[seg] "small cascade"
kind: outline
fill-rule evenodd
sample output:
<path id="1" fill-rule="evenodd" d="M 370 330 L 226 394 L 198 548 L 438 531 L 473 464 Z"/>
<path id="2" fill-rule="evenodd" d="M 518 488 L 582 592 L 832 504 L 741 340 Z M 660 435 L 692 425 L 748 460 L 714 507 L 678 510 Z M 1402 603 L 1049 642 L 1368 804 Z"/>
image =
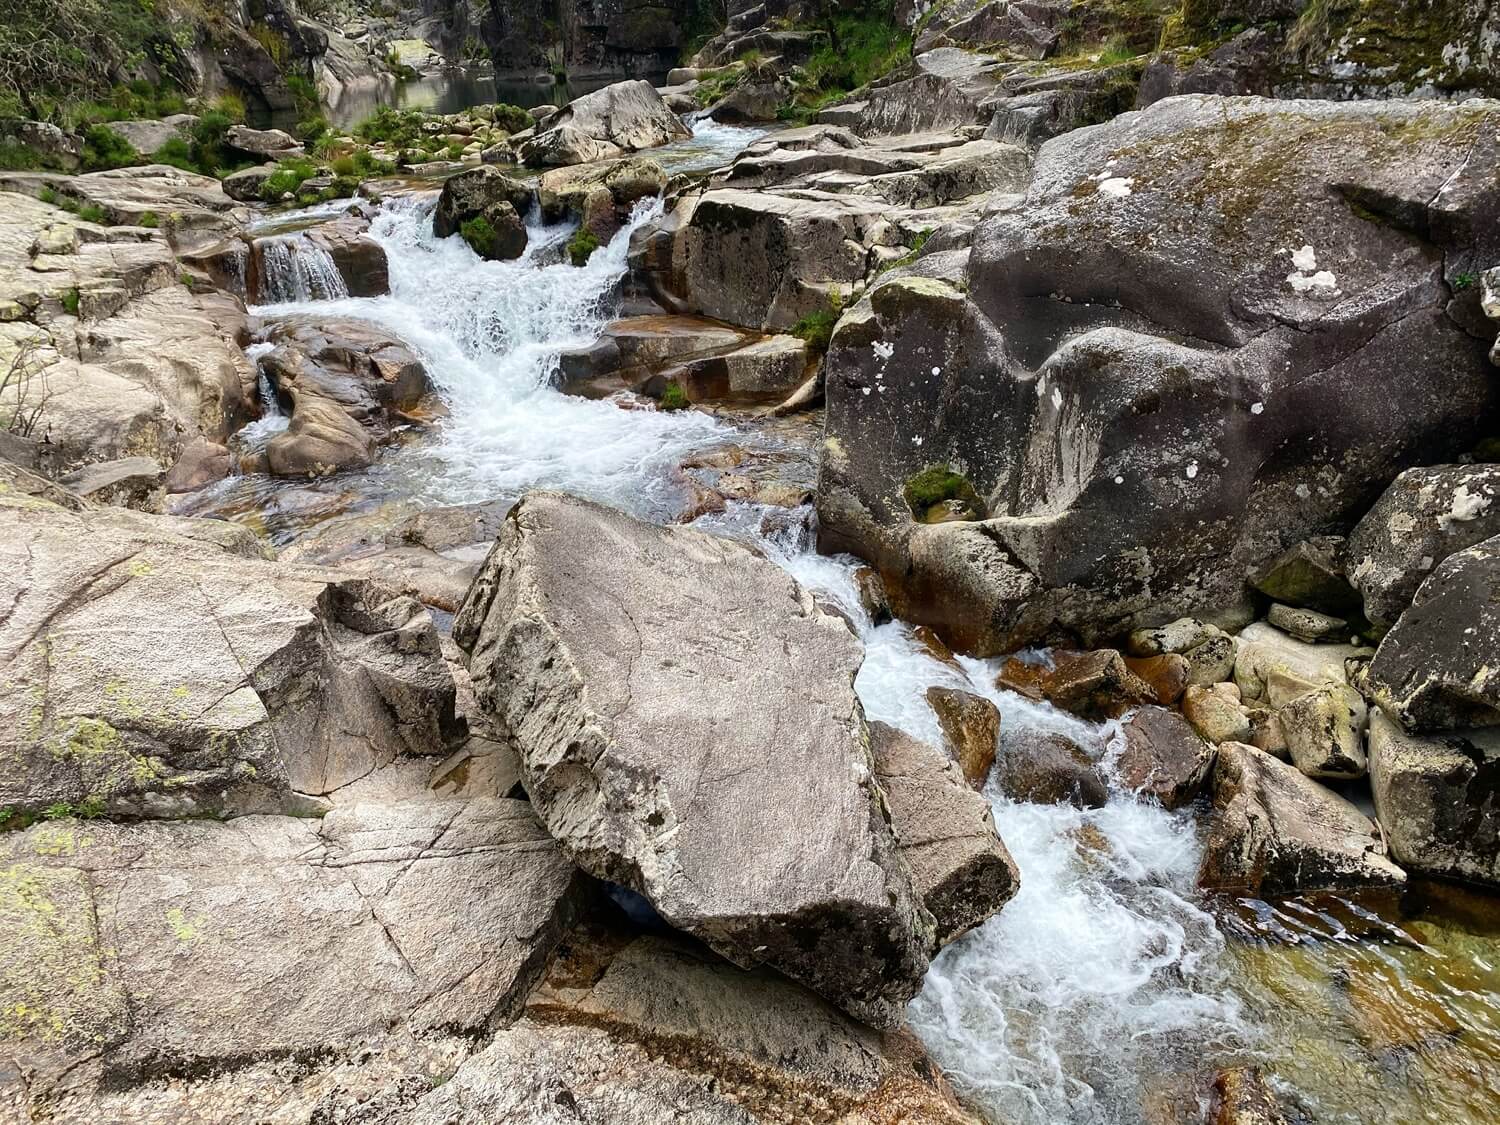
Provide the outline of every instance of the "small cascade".
<path id="1" fill-rule="evenodd" d="M 254 247 L 259 261 L 259 286 L 258 303 L 273 304 L 319 300 L 337 300 L 349 297 L 348 286 L 329 252 L 302 233 L 265 237 L 257 240 Z"/>
<path id="2" fill-rule="evenodd" d="M 282 432 L 288 427 L 290 419 L 283 411 L 271 381 L 259 364 L 259 359 L 273 349 L 274 345 L 268 342 L 258 342 L 245 347 L 246 356 L 258 367 L 257 394 L 261 409 L 260 417 L 240 429 L 234 436 L 234 444 L 246 453 L 260 451 L 277 434 Z"/>

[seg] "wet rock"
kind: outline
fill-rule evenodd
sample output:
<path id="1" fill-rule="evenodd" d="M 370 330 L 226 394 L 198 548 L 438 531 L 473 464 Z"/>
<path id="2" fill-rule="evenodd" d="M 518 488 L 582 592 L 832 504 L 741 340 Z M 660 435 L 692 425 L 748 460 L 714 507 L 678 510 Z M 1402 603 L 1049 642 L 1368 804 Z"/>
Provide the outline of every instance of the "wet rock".
<path id="1" fill-rule="evenodd" d="M 1442 465 L 1410 469 L 1400 474 L 1351 533 L 1348 549 L 1348 575 L 1364 599 L 1364 614 L 1376 625 L 1389 629 L 1412 601 L 1421 583 L 1450 555 L 1500 533 L 1500 465 L 1478 464 L 1470 465 Z"/>
<path id="2" fill-rule="evenodd" d="M 881 624 L 891 620 L 891 612 L 886 596 L 883 583 L 878 573 L 871 567 L 859 567 L 854 573 L 854 580 L 861 606 L 872 624 Z"/>
<path id="3" fill-rule="evenodd" d="M 1070 803 L 1087 808 L 1103 807 L 1108 797 L 1107 787 L 1092 758 L 1073 740 L 1059 733 L 1030 729 L 1006 730 L 994 768 L 995 785 L 1012 800 L 1042 804 Z"/>
<path id="4" fill-rule="evenodd" d="M 1045 699 L 1061 709 L 1090 718 L 1115 717 L 1137 705 L 1154 701 L 1155 693 L 1150 685 L 1132 671 L 1118 651 L 1109 648 L 1088 652 L 1052 651 L 1050 664 L 1027 663 L 1013 657 L 1004 664 L 997 678 L 998 685 L 1034 698 Z"/>
<path id="5" fill-rule="evenodd" d="M 1500 732 L 1488 730 L 1461 731 L 1430 737 L 1411 736 L 1377 707 L 1370 717 L 1369 770 L 1377 817 L 1386 834 L 1392 856 L 1411 872 L 1500 886 Z"/>
<path id="6" fill-rule="evenodd" d="M 1298 542 L 1250 574 L 1250 584 L 1261 593 L 1275 601 L 1291 606 L 1307 608 L 1337 615 L 1360 609 L 1360 597 L 1345 578 L 1346 541 L 1340 536 L 1317 536 Z"/>
<path id="7" fill-rule="evenodd" d="M 1500 538 L 1493 538 L 1449 556 L 1420 587 L 1413 602 L 1382 640 L 1357 684 L 1369 698 L 1409 730 L 1421 732 L 1500 724 L 1500 615 L 1494 592 L 1500 585 Z"/>
<path id="8" fill-rule="evenodd" d="M 1346 779 L 1361 777 L 1366 771 L 1367 759 L 1364 744 L 1364 731 L 1368 716 L 1366 704 L 1358 692 L 1347 685 L 1328 684 L 1295 698 L 1277 710 L 1276 721 L 1292 761 L 1303 773 L 1313 778 Z"/>
<path id="9" fill-rule="evenodd" d="M 23 1014 L 6 1026 L 9 1055 L 32 1070 L 31 1096 L 41 1098 L 54 1081 L 74 1091 L 133 1084 L 160 1073 L 195 1074 L 257 1058 L 349 1050 L 399 1025 L 417 1032 L 486 1032 L 516 1014 L 573 912 L 579 876 L 522 801 L 472 799 L 352 805 L 333 810 L 323 820 L 280 816 L 243 817 L 226 824 L 200 820 L 131 825 L 61 819 L 8 835 L 0 847 L 11 890 L 0 896 L 0 951 L 13 967 L 0 984 L 5 1010 Z"/>
<path id="10" fill-rule="evenodd" d="M 1288 1120 L 1282 1111 L 1280 1104 L 1258 1067 L 1238 1067 L 1219 1072 L 1214 1081 L 1214 1104 L 1211 1111 L 1211 1125 L 1288 1125 Z"/>
<path id="11" fill-rule="evenodd" d="M 1174 653 L 1166 653 L 1158 656 L 1125 658 L 1126 667 L 1150 687 L 1157 703 L 1171 704 L 1176 702 L 1191 681 L 1192 667 L 1185 656 Z"/>
<path id="12" fill-rule="evenodd" d="M 13 608 L 0 634 L 10 673 L 0 691 L 0 713 L 11 736 L 0 747 L 0 806 L 34 813 L 54 805 L 122 816 L 203 816 L 315 809 L 323 797 L 379 766 L 407 756 L 445 755 L 463 729 L 454 712 L 455 689 L 429 616 L 414 602 L 366 580 L 317 569 L 272 565 L 247 529 L 220 521 L 146 516 L 116 508 L 72 512 L 31 500 L 1 507 L 4 599 Z"/>
<path id="13" fill-rule="evenodd" d="M 772 335 L 715 356 L 690 359 L 679 368 L 673 369 L 669 376 L 682 386 L 691 401 L 727 401 L 750 402 L 779 401 L 803 383 L 808 368 L 809 354 L 806 342 L 792 335 Z"/>
<path id="14" fill-rule="evenodd" d="M 927 689 L 924 697 L 935 713 L 947 744 L 968 783 L 977 789 L 984 787 L 994 763 L 1001 725 L 1000 713 L 993 703 L 981 696 L 958 689 L 935 686 Z"/>
<path id="15" fill-rule="evenodd" d="M 59 483 L 82 498 L 97 504 L 128 508 L 144 512 L 161 512 L 164 498 L 163 470 L 159 462 L 147 457 L 132 457 L 112 461 L 92 463 L 59 478 Z"/>
<path id="16" fill-rule="evenodd" d="M 1376 826 L 1354 806 L 1297 771 L 1249 745 L 1229 741 L 1220 745 L 1212 779 L 1217 817 L 1205 849 L 1198 882 L 1207 889 L 1258 895 L 1274 895 L 1314 889 L 1401 886 L 1406 877 L 1388 858 Z"/>
<path id="17" fill-rule="evenodd" d="M 1279 603 L 1270 607 L 1266 619 L 1270 625 L 1287 633 L 1296 639 L 1309 643 L 1328 641 L 1348 640 L 1350 632 L 1349 623 L 1343 619 L 1307 609 L 1290 607 Z"/>
<path id="18" fill-rule="evenodd" d="M 666 107 L 654 88 L 644 80 L 621 81 L 575 99 L 539 127 L 537 134 L 520 146 L 521 159 L 529 165 L 560 166 L 598 161 L 657 146 L 691 135 L 679 117 Z"/>
<path id="19" fill-rule="evenodd" d="M 1120 785 L 1156 799 L 1166 808 L 1175 809 L 1186 805 L 1199 795 L 1210 775 L 1215 759 L 1215 749 L 1175 712 L 1159 707 L 1143 707 L 1121 726 L 1125 744 L 1114 764 Z"/>
<path id="20" fill-rule="evenodd" d="M 537 179 L 538 200 L 544 217 L 557 222 L 567 217 L 577 218 L 582 229 L 589 231 L 602 243 L 607 243 L 627 221 L 637 202 L 660 195 L 667 186 L 667 175 L 655 161 L 642 157 L 632 157 L 606 162 L 551 169 Z"/>
<path id="21" fill-rule="evenodd" d="M 782 570 L 742 546 L 687 529 L 652 527 L 600 506 L 556 493 L 534 492 L 513 509 L 454 626 L 454 638 L 466 651 L 479 706 L 516 737 L 530 796 L 549 829 L 584 870 L 642 893 L 665 919 L 740 963 L 771 965 L 872 1023 L 892 1024 L 918 987 L 932 948 L 932 928 L 882 816 L 853 682 L 861 648 L 841 619 L 822 612 Z M 681 746 L 711 744 L 713 755 L 683 755 Z M 743 703 L 731 720 L 723 708 Z M 752 853 L 734 841 L 755 840 Z"/>
<path id="22" fill-rule="evenodd" d="M 947 944 L 997 913 L 1017 891 L 1020 877 L 1018 869 L 997 834 L 988 802 L 970 787 L 973 783 L 945 753 L 883 723 L 870 723 L 870 734 L 877 778 L 887 798 L 900 852 L 911 871 L 914 889 L 936 921 L 939 942 Z"/>
<path id="23" fill-rule="evenodd" d="M 1211 743 L 1248 741 L 1252 732 L 1251 720 L 1248 712 L 1241 702 L 1238 689 L 1233 684 L 1224 683 L 1205 686 L 1195 684 L 1186 690 L 1180 703 L 1183 716 L 1202 737 Z"/>
<path id="24" fill-rule="evenodd" d="M 168 494 L 190 492 L 227 477 L 232 469 L 232 458 L 226 446 L 198 437 L 187 444 L 178 460 L 167 472 L 164 479 L 164 486 Z"/>
<path id="25" fill-rule="evenodd" d="M 532 188 L 512 178 L 496 167 L 487 164 L 458 173 L 446 179 L 433 215 L 433 231 L 440 238 L 459 233 L 463 223 L 482 217 L 498 232 L 509 232 L 513 238 L 513 227 L 519 223 L 518 216 L 527 212 L 532 205 L 534 193 Z M 522 249 L 524 249 L 524 228 L 522 228 Z"/>
<path id="26" fill-rule="evenodd" d="M 1370 494 L 1404 468 L 1469 449 L 1500 397 L 1482 340 L 1448 316 L 1450 263 L 1500 257 L 1486 240 L 1495 203 L 1471 156 L 1494 143 L 1493 108 L 1425 103 L 1340 103 L 1185 95 L 1045 143 L 1023 204 L 995 206 L 974 228 L 971 248 L 942 295 L 882 311 L 879 296 L 901 281 L 882 282 L 842 318 L 825 362 L 828 414 L 819 502 L 820 542 L 876 562 L 908 619 L 956 630 L 947 639 L 985 656 L 1074 634 L 1087 645 L 1153 620 L 1242 609 L 1248 602 L 1245 577 L 1312 535 L 1351 528 Z M 986 506 L 985 518 L 949 535 L 963 547 L 925 554 L 927 531 L 896 502 L 918 459 L 961 469 Z M 1455 378 L 1438 386 L 1408 377 L 1436 354 Z M 1059 455 L 1081 431 L 1091 435 L 1078 457 Z M 1353 197 L 1381 222 L 1350 210 Z M 1290 169 L 1267 187 L 1268 168 Z M 1146 229 L 1171 235 L 1139 241 Z"/>
<path id="27" fill-rule="evenodd" d="M 272 332 L 273 350 L 261 357 L 260 364 L 281 396 L 291 399 L 291 419 L 286 430 L 272 438 L 265 450 L 267 471 L 279 476 L 319 476 L 372 463 L 379 445 L 390 438 L 403 413 L 414 408 L 429 388 L 424 366 L 397 337 L 365 321 L 325 319 L 316 324 L 294 320 L 281 323 Z"/>

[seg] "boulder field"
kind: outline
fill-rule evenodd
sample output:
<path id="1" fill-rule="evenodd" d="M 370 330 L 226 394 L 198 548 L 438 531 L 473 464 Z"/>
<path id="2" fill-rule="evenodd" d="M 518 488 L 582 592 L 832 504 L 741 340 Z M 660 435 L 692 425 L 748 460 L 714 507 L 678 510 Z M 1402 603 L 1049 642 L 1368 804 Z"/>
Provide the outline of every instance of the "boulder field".
<path id="1" fill-rule="evenodd" d="M 981 1122 L 907 1024 L 933 961 L 1005 938 L 1029 876 L 995 825 L 1014 805 L 1060 806 L 1082 863 L 1104 864 L 1112 844 L 1092 818 L 1146 807 L 1181 827 L 1194 856 L 1178 889 L 1222 917 L 1246 902 L 1327 893 L 1373 904 L 1412 894 L 1430 879 L 1500 890 L 1500 104 L 1494 94 L 1493 15 L 1472 0 L 1443 0 L 1421 19 L 1442 65 L 1350 44 L 1382 16 L 1339 5 L 1302 25 L 1284 6 L 1187 5 L 1171 19 L 1051 0 L 895 4 L 907 57 L 847 96 L 821 83 L 850 41 L 849 11 L 733 0 L 706 42 L 682 5 L 563 13 L 501 4 L 483 21 L 448 3 L 348 37 L 293 19 L 289 55 L 328 94 L 481 42 L 504 70 L 548 69 L 559 57 L 605 74 L 673 58 L 690 37 L 704 44 L 666 88 L 635 77 L 575 97 L 570 104 L 474 115 L 505 133 L 458 132 L 464 114 L 412 126 L 454 158 L 403 166 L 338 213 L 252 227 L 274 163 L 222 181 L 159 163 L 78 175 L 0 171 L 0 1119 L 318 1124 Z M 651 480 L 683 498 L 656 523 L 552 488 L 430 500 L 449 484 L 440 474 L 407 492 L 401 445 L 427 442 L 456 405 L 429 339 L 359 317 L 361 298 L 390 300 L 400 255 L 471 248 L 499 285 L 538 268 L 566 273 L 629 229 L 617 288 L 598 298 L 615 318 L 581 341 L 577 323 L 526 343 L 548 352 L 538 394 L 668 430 L 673 410 L 716 434 Z M 938 673 L 910 695 L 899 727 L 868 718 L 856 687 L 877 628 L 889 625 Z M 1182 1100 L 1207 1121 L 1282 1122 L 1283 1084 L 1250 1067 L 1197 1075 Z M 719 167 L 680 170 L 692 108 L 765 129 Z M 281 64 L 231 19 L 214 66 L 291 108 Z M 812 589 L 779 563 L 813 543 L 847 565 L 857 596 Z M 320 150 L 281 131 L 233 126 L 225 141 L 248 158 L 276 160 Z M 419 250 L 385 237 L 380 194 L 415 195 Z M 119 123 L 142 154 L 192 136 L 193 118 Z M 86 157 L 55 127 L 25 124 L 76 164 Z M 288 531 L 255 505 L 318 508 Z M 398 22 L 417 18 L 426 39 L 391 40 Z"/>

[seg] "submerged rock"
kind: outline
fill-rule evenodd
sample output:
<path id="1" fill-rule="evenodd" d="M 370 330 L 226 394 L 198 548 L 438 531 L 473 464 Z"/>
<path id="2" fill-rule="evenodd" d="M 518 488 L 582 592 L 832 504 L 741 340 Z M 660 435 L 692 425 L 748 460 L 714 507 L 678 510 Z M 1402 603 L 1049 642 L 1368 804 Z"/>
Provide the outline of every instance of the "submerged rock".
<path id="1" fill-rule="evenodd" d="M 686 529 L 653 527 L 592 503 L 555 493 L 535 492 L 514 508 L 454 625 L 454 638 L 467 652 L 477 700 L 519 744 L 527 789 L 550 831 L 584 869 L 644 894 L 664 918 L 742 965 L 770 964 L 872 1023 L 891 1025 L 918 987 L 933 946 L 932 918 L 921 906 L 884 815 L 853 681 L 862 650 L 842 620 L 825 612 L 781 569 L 739 545 Z"/>
<path id="2" fill-rule="evenodd" d="M 1205 888 L 1256 895 L 1275 895 L 1317 889 L 1401 886 L 1406 876 L 1386 856 L 1386 846 L 1373 823 L 1346 800 L 1252 746 L 1228 741 L 1220 745 L 1212 779 L 1217 817 L 1206 845 L 1198 882 Z"/>

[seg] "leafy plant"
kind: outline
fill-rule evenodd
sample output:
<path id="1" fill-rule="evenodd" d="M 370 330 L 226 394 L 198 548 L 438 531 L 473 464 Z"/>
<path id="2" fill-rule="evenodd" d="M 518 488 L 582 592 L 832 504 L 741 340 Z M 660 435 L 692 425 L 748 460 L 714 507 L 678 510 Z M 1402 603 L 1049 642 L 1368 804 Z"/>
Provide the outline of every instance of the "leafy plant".
<path id="1" fill-rule="evenodd" d="M 77 288 L 72 288 L 63 292 L 60 297 L 61 304 L 68 315 L 77 317 L 80 303 L 80 295 Z"/>
<path id="2" fill-rule="evenodd" d="M 487 255 L 496 238 L 496 233 L 487 219 L 480 214 L 460 224 L 460 234 L 464 241 L 478 254 L 483 256 Z"/>
<path id="3" fill-rule="evenodd" d="M 493 120 L 495 125 L 509 133 L 521 132 L 531 127 L 532 121 L 529 113 L 524 109 L 516 105 L 507 103 L 496 103 L 493 107 Z"/>
<path id="4" fill-rule="evenodd" d="M 149 210 L 141 214 L 137 222 L 139 226 L 151 229 L 155 229 L 159 227 L 159 219 L 155 212 Z"/>
<path id="5" fill-rule="evenodd" d="M 580 229 L 572 236 L 567 245 L 566 249 L 570 262 L 577 267 L 581 267 L 585 265 L 594 252 L 600 245 L 599 239 L 593 232 L 586 229 Z"/>
<path id="6" fill-rule="evenodd" d="M 316 141 L 327 133 L 330 127 L 328 121 L 320 113 L 297 123 L 296 128 L 298 135 L 306 142 L 310 144 Z"/>
<path id="7" fill-rule="evenodd" d="M 8 137 L 0 137 L 0 168 L 11 170 L 28 171 L 42 168 L 44 164 L 41 154 L 14 138 Z"/>
<path id="8" fill-rule="evenodd" d="M 105 223 L 107 216 L 103 208 L 93 204 L 85 204 L 79 208 L 78 214 L 79 218 L 86 222 L 98 224 Z"/>
<path id="9" fill-rule="evenodd" d="M 85 134 L 81 163 L 85 171 L 107 170 L 136 164 L 139 160 L 139 154 L 122 135 L 105 125 L 96 125 L 88 128 Z"/>
<path id="10" fill-rule="evenodd" d="M 1455 293 L 1464 291 L 1478 284 L 1479 280 L 1478 274 L 1473 272 L 1462 272 L 1454 275 L 1452 280 L 1451 287 Z"/>
<path id="11" fill-rule="evenodd" d="M 820 355 L 826 352 L 835 326 L 842 312 L 843 296 L 837 289 L 830 294 L 827 306 L 816 310 L 800 318 L 790 329 L 791 334 L 804 340 L 813 354 Z"/>
<path id="12" fill-rule="evenodd" d="M 278 202 L 287 193 L 297 193 L 304 181 L 313 177 L 317 172 L 316 165 L 304 158 L 281 162 L 276 171 L 269 176 L 260 189 L 260 198 L 267 202 Z"/>
<path id="13" fill-rule="evenodd" d="M 690 401 L 684 389 L 674 380 L 666 384 L 658 400 L 658 409 L 670 412 L 685 409 L 690 405 Z"/>
<path id="14" fill-rule="evenodd" d="M 59 197 L 57 192 L 49 186 L 41 188 L 38 194 L 39 200 L 44 203 L 55 205 L 59 203 Z"/>

